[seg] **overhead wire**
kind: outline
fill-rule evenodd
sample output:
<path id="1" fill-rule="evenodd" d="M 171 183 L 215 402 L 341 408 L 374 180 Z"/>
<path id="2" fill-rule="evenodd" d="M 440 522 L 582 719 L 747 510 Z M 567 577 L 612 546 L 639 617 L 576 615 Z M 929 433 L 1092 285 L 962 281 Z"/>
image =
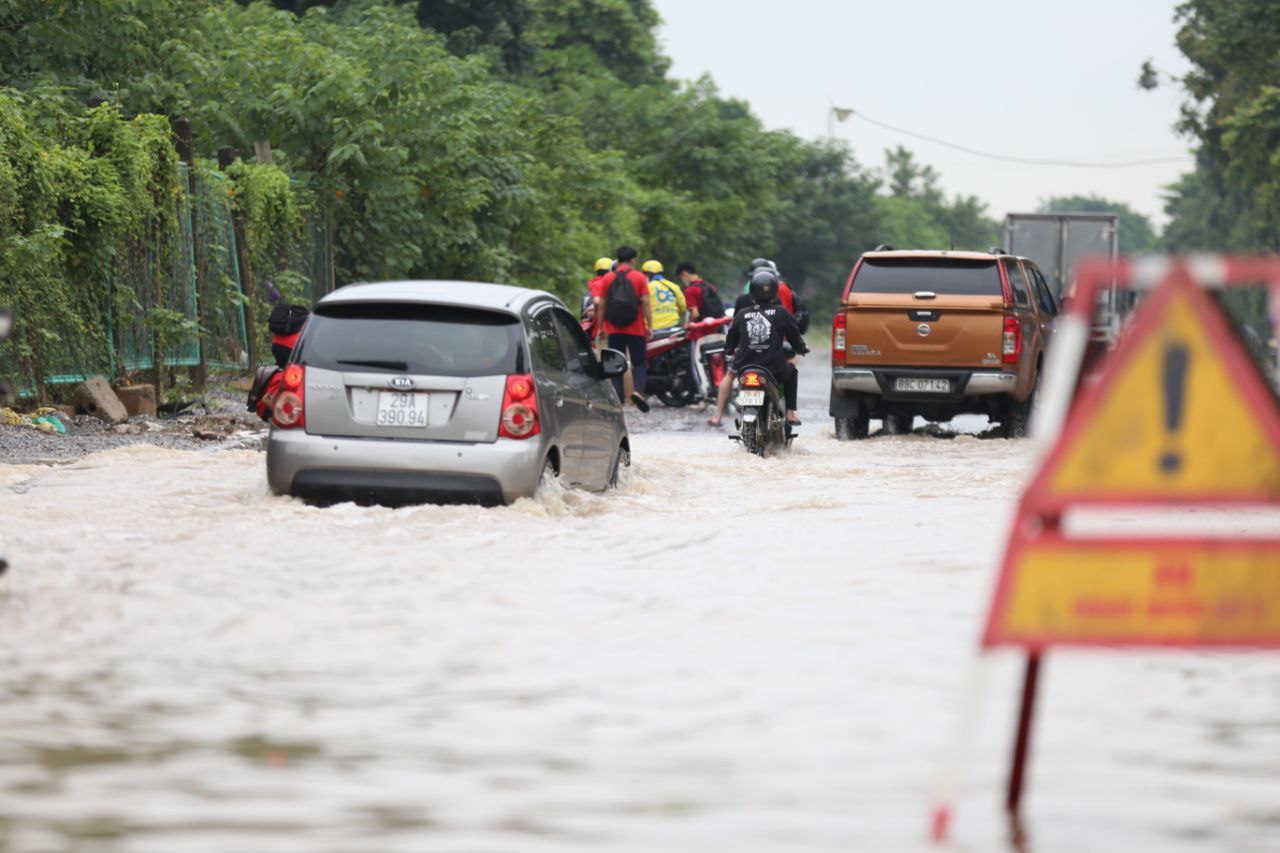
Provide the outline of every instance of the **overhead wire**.
<path id="1" fill-rule="evenodd" d="M 1047 158 L 1034 158 L 994 153 L 955 143 L 929 135 L 894 126 L 878 121 L 858 110 L 840 110 L 874 126 L 895 133 L 919 139 L 975 156 L 1000 161 L 1039 166 L 1056 166 L 1078 168 L 1116 169 L 1191 162 L 1194 158 L 1189 156 L 1150 158 L 1122 161 L 1084 161 Z"/>

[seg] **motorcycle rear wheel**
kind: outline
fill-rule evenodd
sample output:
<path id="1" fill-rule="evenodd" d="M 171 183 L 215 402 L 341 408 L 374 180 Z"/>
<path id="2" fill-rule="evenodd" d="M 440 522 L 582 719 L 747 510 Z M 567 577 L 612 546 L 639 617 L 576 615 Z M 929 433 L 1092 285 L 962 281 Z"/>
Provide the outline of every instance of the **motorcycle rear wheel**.
<path id="1" fill-rule="evenodd" d="M 743 447 L 750 453 L 761 457 L 765 457 L 765 443 L 760 433 L 759 421 L 741 424 L 740 437 Z"/>

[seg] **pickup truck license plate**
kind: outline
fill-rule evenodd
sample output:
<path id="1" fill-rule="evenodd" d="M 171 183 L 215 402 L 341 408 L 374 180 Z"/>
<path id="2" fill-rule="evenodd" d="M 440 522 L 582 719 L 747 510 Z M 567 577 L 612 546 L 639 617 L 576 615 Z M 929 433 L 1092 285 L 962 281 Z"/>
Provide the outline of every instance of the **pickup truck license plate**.
<path id="1" fill-rule="evenodd" d="M 762 390 L 745 390 L 738 392 L 737 400 L 738 406 L 763 406 L 765 399 L 765 392 Z"/>
<path id="2" fill-rule="evenodd" d="M 428 427 L 428 393 L 416 392 L 381 391 L 379 395 L 376 424 L 380 426 Z"/>
<path id="3" fill-rule="evenodd" d="M 950 393 L 951 389 L 950 381 L 946 379 L 920 378 L 896 378 L 894 385 L 895 392 L 904 392 L 945 393 Z"/>

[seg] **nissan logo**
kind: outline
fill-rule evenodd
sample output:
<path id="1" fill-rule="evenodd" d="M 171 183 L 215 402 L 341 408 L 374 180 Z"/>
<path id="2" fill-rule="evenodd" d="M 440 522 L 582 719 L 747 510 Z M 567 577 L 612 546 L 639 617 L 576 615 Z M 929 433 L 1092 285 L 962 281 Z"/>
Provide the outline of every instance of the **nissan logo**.
<path id="1" fill-rule="evenodd" d="M 931 332 L 931 327 L 926 323 L 922 323 L 917 326 L 917 332 L 919 336 L 923 337 L 927 337 Z"/>
<path id="2" fill-rule="evenodd" d="M 390 379 L 390 385 L 394 388 L 401 390 L 409 389 L 414 387 L 414 381 L 411 377 L 405 376 L 398 376 Z"/>

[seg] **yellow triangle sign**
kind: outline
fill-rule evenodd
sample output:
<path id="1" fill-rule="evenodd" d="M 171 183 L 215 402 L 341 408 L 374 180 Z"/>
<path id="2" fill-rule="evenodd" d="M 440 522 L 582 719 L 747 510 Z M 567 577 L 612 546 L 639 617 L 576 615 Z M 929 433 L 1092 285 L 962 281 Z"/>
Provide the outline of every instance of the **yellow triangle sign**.
<path id="1" fill-rule="evenodd" d="M 1135 504 L 1280 502 L 1280 404 L 1239 342 L 1218 305 L 1184 276 L 1173 277 L 1142 306 L 1133 327 L 1117 348 L 1096 385 L 1085 391 L 1028 495 L 1030 503 L 1061 508 L 1074 503 L 1130 503 Z"/>

